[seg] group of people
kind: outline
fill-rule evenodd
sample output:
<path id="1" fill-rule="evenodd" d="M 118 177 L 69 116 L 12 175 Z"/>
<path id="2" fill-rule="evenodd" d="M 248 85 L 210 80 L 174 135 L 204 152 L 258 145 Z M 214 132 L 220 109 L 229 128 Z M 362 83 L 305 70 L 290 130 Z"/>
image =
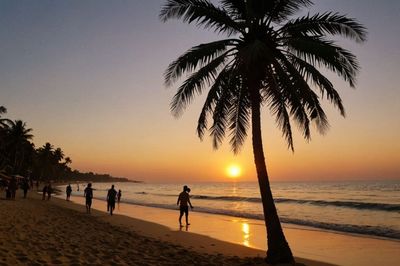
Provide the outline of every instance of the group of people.
<path id="1" fill-rule="evenodd" d="M 47 200 L 50 200 L 52 192 L 54 192 L 51 190 L 53 190 L 50 182 L 48 183 L 47 184 L 43 186 L 42 193 L 42 200 L 45 200 L 46 198 L 46 194 L 47 196 Z"/>
<path id="2" fill-rule="evenodd" d="M 114 187 L 114 185 L 112 185 L 107 194 L 107 212 L 110 212 L 110 215 L 113 215 L 113 212 L 115 208 L 115 206 L 116 200 L 119 204 L 122 196 L 122 191 L 120 190 L 117 192 Z M 93 191 L 92 184 L 88 183 L 87 187 L 84 190 L 84 195 L 86 202 L 85 201 L 86 209 L 87 213 L 91 213 L 91 208 L 93 196 Z M 69 200 L 70 194 L 68 195 L 68 191 L 69 189 L 67 185 L 67 200 Z"/>
<path id="3" fill-rule="evenodd" d="M 26 198 L 28 190 L 31 188 L 30 182 L 28 178 L 22 178 L 18 179 L 14 176 L 9 179 L 11 180 L 2 180 L 1 187 L 5 189 L 6 195 L 6 199 L 15 199 L 17 189 L 20 188 L 23 190 L 24 196 L 22 197 Z"/>
<path id="4" fill-rule="evenodd" d="M 186 226 L 190 225 L 188 217 L 189 215 L 189 205 L 192 210 L 193 208 L 190 200 L 190 196 L 189 194 L 191 190 L 187 185 L 183 186 L 183 191 L 179 195 L 177 200 L 177 204 L 179 207 L 180 212 L 179 219 L 179 223 L 181 227 L 183 227 L 182 222 L 182 218 L 185 214 Z M 109 190 L 108 188 L 107 195 L 107 211 L 112 215 L 115 208 L 115 204 L 116 202 L 120 203 L 122 192 L 121 190 L 116 191 L 113 184 Z M 86 208 L 86 212 L 90 214 L 91 213 L 91 209 L 93 196 L 93 192 L 92 183 L 88 183 L 84 190 L 85 204 Z M 66 200 L 69 201 L 72 192 L 72 188 L 70 184 L 66 188 Z"/>

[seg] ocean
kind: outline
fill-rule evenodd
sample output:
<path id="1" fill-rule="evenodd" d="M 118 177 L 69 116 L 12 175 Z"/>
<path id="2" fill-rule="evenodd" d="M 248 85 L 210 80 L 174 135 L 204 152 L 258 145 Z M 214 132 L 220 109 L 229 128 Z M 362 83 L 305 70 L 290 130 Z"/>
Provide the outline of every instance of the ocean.
<path id="1" fill-rule="evenodd" d="M 305 226 L 317 229 L 333 231 L 344 233 L 354 233 L 369 236 L 400 240 L 400 181 L 354 181 L 350 182 L 313 182 L 271 183 L 272 190 L 280 218 L 282 223 Z M 191 189 L 191 201 L 194 207 L 193 211 L 263 220 L 262 208 L 258 185 L 258 183 L 250 183 L 231 182 L 227 183 L 207 183 L 187 184 Z M 122 191 L 121 202 L 146 206 L 170 209 L 176 209 L 177 196 L 182 190 L 183 184 L 126 183 L 114 183 L 116 189 Z M 110 187 L 110 183 L 93 183 L 94 197 L 98 199 L 105 199 L 107 191 Z M 73 184 L 73 195 L 83 195 L 83 190 L 86 184 L 80 183 L 80 191 L 77 191 L 77 185 Z M 65 186 L 60 188 L 65 192 Z"/>

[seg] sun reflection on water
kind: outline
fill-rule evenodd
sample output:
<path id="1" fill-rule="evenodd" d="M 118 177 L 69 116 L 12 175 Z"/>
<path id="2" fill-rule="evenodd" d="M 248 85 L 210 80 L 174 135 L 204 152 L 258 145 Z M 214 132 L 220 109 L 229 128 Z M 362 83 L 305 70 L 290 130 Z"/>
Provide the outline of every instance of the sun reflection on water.
<path id="1" fill-rule="evenodd" d="M 249 231 L 249 224 L 244 222 L 242 224 L 243 240 L 243 245 L 247 246 L 248 247 L 250 246 L 249 241 L 250 234 L 249 233 L 250 229 Z"/>

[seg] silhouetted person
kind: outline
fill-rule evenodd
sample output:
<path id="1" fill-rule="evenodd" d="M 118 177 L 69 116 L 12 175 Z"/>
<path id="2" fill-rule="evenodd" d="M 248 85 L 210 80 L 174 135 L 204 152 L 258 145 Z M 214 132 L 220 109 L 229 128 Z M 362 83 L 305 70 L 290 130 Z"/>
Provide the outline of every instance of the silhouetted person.
<path id="1" fill-rule="evenodd" d="M 189 193 L 190 191 L 190 187 L 189 189 L 186 185 L 183 187 L 183 191 L 179 194 L 177 202 L 178 203 L 176 204 L 180 206 L 180 211 L 179 222 L 180 226 L 182 226 L 182 222 L 181 221 L 183 214 L 185 214 L 186 221 L 186 225 L 189 225 L 188 218 L 189 213 L 188 204 L 193 210 L 193 207 L 190 201 Z"/>
<path id="2" fill-rule="evenodd" d="M 47 192 L 47 185 L 44 185 L 43 189 L 42 190 L 42 200 L 45 200 Z"/>
<path id="3" fill-rule="evenodd" d="M 11 199 L 11 191 L 9 185 L 9 181 L 7 181 L 5 182 L 6 190 L 6 199 Z"/>
<path id="4" fill-rule="evenodd" d="M 69 201 L 70 199 L 71 194 L 72 192 L 72 188 L 70 184 L 68 184 L 68 186 L 66 188 L 66 200 Z"/>
<path id="5" fill-rule="evenodd" d="M 91 207 L 92 203 L 93 193 L 92 184 L 90 183 L 89 182 L 87 186 L 84 190 L 84 196 L 86 199 L 86 207 L 87 213 L 90 213 L 91 211 Z"/>
<path id="6" fill-rule="evenodd" d="M 28 197 L 27 196 L 27 193 L 30 186 L 29 185 L 29 181 L 26 179 L 24 179 L 22 185 L 23 192 L 24 194 L 24 198 Z"/>
<path id="7" fill-rule="evenodd" d="M 120 190 L 119 189 L 117 196 L 118 205 L 120 202 L 120 200 L 122 195 L 122 191 Z"/>
<path id="8" fill-rule="evenodd" d="M 11 195 L 11 199 L 15 199 L 16 192 L 17 188 L 17 184 L 16 179 L 15 177 L 12 177 L 9 183 L 9 188 Z"/>
<path id="9" fill-rule="evenodd" d="M 47 187 L 47 200 L 50 200 L 52 191 L 52 187 L 50 182 Z"/>
<path id="10" fill-rule="evenodd" d="M 112 184 L 111 189 L 108 190 L 107 197 L 107 209 L 109 210 L 111 215 L 113 215 L 113 211 L 115 208 L 115 202 L 117 194 L 117 192 L 114 188 L 114 184 L 113 186 Z"/>
<path id="11" fill-rule="evenodd" d="M 37 191 L 39 191 L 39 187 L 40 183 L 38 179 L 36 182 L 36 187 Z"/>

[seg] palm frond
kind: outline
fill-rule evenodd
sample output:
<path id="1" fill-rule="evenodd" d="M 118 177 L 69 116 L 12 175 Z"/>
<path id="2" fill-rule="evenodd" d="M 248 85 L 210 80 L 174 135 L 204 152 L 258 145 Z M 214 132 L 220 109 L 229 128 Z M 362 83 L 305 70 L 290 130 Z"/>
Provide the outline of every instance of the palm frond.
<path id="1" fill-rule="evenodd" d="M 172 85 L 174 82 L 186 72 L 192 72 L 198 67 L 204 66 L 217 57 L 226 52 L 228 45 L 232 44 L 234 40 L 229 39 L 222 40 L 198 45 L 190 49 L 176 60 L 170 64 L 164 74 L 165 84 L 168 86 Z"/>
<path id="2" fill-rule="evenodd" d="M 283 26 L 279 31 L 285 35 L 292 36 L 303 36 L 305 35 L 310 36 L 337 35 L 345 37 L 356 41 L 357 42 L 362 42 L 366 41 L 367 35 L 366 29 L 363 25 L 358 22 L 353 18 L 349 18 L 346 16 L 337 13 L 327 12 L 320 14 L 316 14 L 312 16 L 307 15 L 290 21 Z"/>
<path id="3" fill-rule="evenodd" d="M 276 70 L 269 66 L 269 70 L 266 72 L 267 76 L 267 80 L 263 87 L 262 91 L 265 95 L 264 96 L 264 100 L 267 104 L 272 113 L 273 116 L 275 116 L 275 121 L 282 132 L 282 136 L 285 138 L 289 148 L 294 152 L 294 145 L 289 113 L 288 114 L 286 103 L 286 99 L 281 92 L 282 92 L 282 88 L 283 82 L 277 80 L 278 76 Z"/>
<path id="4" fill-rule="evenodd" d="M 345 109 L 343 105 L 342 100 L 338 92 L 334 88 L 333 84 L 315 68 L 315 67 L 301 59 L 293 55 L 289 55 L 289 60 L 293 65 L 300 73 L 304 77 L 305 77 L 307 82 L 311 82 L 319 88 L 321 92 L 323 98 L 326 92 L 328 100 L 334 104 L 334 106 L 338 108 L 342 116 L 345 116 Z"/>
<path id="5" fill-rule="evenodd" d="M 175 94 L 171 103 L 171 111 L 175 116 L 179 116 L 186 107 L 192 100 L 197 93 L 197 95 L 201 94 L 204 87 L 210 85 L 213 80 L 217 77 L 218 71 L 221 66 L 225 61 L 225 56 L 221 55 L 200 69 L 183 82 L 183 83 L 178 89 L 177 93 Z"/>
<path id="6" fill-rule="evenodd" d="M 280 23 L 296 13 L 297 12 L 302 8 L 307 7 L 313 4 L 312 1 L 308 0 L 274 0 L 272 1 L 259 1 L 260 2 L 270 2 L 270 6 L 268 6 L 268 10 L 265 10 L 265 13 L 269 15 L 268 16 L 271 21 L 276 23 Z M 257 0 L 254 2 L 258 2 Z"/>
<path id="7" fill-rule="evenodd" d="M 302 95 L 300 92 L 300 87 L 308 85 L 301 83 L 293 77 L 292 73 L 289 72 L 284 64 L 282 66 L 280 62 L 276 61 L 273 66 L 274 66 L 276 72 L 279 77 L 278 81 L 280 86 L 280 94 L 284 99 L 286 108 L 289 109 L 290 116 L 291 116 L 298 126 L 302 133 L 304 138 L 308 141 L 311 137 L 310 124 L 310 119 L 308 118 L 307 107 L 307 102 L 312 100 L 303 98 L 310 98 L 309 95 Z"/>
<path id="8" fill-rule="evenodd" d="M 195 22 L 198 26 L 202 25 L 206 29 L 214 29 L 215 32 L 222 33 L 229 35 L 235 34 L 244 31 L 230 16 L 225 9 L 217 7 L 207 0 L 168 0 L 161 10 L 159 17 L 164 22 L 172 18 L 181 19 L 189 24 Z"/>
<path id="9" fill-rule="evenodd" d="M 293 85 L 293 91 L 288 95 L 293 96 L 287 99 L 295 99 L 295 101 L 290 103 L 296 110 L 299 98 L 303 109 L 307 110 L 307 118 L 305 121 L 302 113 L 300 116 L 296 111 L 294 114 L 295 121 L 298 122 L 299 127 L 303 130 L 304 136 L 308 141 L 311 138 L 309 126 L 309 119 L 315 123 L 318 131 L 322 134 L 326 132 L 329 127 L 329 124 L 326 115 L 323 110 L 320 104 L 319 98 L 304 79 L 304 78 L 292 64 L 284 57 L 282 57 L 281 60 L 287 72 L 291 77 Z"/>
<path id="10" fill-rule="evenodd" d="M 229 81 L 229 69 L 225 68 L 220 72 L 218 76 L 215 80 L 209 91 L 201 112 L 198 121 L 197 131 L 198 137 L 202 140 L 205 132 L 207 128 L 208 121 L 207 120 L 209 115 L 211 115 L 221 95 L 224 88 Z"/>
<path id="11" fill-rule="evenodd" d="M 213 149 L 218 149 L 223 140 L 225 136 L 226 130 L 228 123 L 229 113 L 232 106 L 232 100 L 231 102 L 232 96 L 231 91 L 225 88 L 219 96 L 219 98 L 214 109 L 213 116 L 213 124 L 210 128 L 210 136 L 212 137 L 213 145 Z"/>
<path id="12" fill-rule="evenodd" d="M 246 19 L 246 5 L 245 1 L 241 0 L 222 0 L 221 2 L 222 6 L 230 15 L 236 22 L 240 21 L 244 22 Z"/>
<path id="13" fill-rule="evenodd" d="M 355 87 L 357 73 L 359 70 L 359 65 L 355 55 L 339 46 L 335 45 L 333 41 L 329 41 L 325 40 L 320 37 L 313 37 L 303 36 L 301 37 L 288 38 L 285 43 L 288 47 L 288 52 L 292 52 L 298 57 L 304 60 L 312 65 L 323 66 L 337 74 L 345 80 L 351 87 Z"/>
<path id="14" fill-rule="evenodd" d="M 250 104 L 248 92 L 244 86 L 238 82 L 234 82 L 238 85 L 235 90 L 231 111 L 229 117 L 230 124 L 229 129 L 231 133 L 230 136 L 230 144 L 234 153 L 235 154 L 239 153 L 240 149 L 242 146 L 247 136 L 247 131 L 249 127 L 250 121 L 250 112 L 251 106 Z"/>

